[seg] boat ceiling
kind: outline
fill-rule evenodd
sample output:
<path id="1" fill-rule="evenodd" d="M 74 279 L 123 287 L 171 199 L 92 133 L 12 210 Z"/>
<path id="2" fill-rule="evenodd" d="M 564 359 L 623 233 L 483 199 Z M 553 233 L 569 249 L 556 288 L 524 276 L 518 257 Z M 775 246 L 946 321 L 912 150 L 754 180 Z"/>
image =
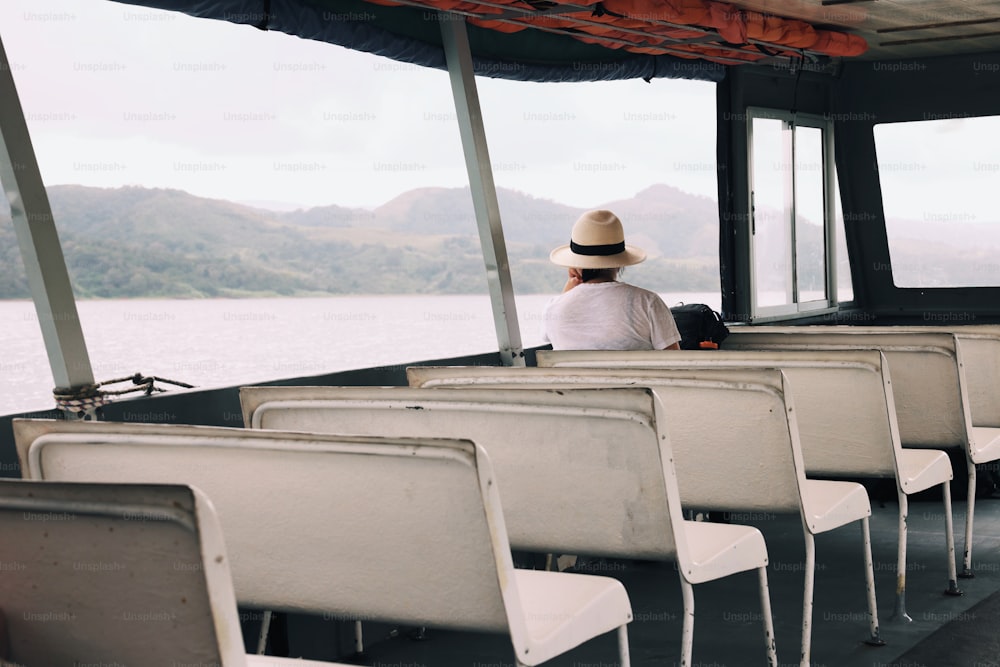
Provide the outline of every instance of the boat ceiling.
<path id="1" fill-rule="evenodd" d="M 804 21 L 812 25 L 846 31 L 864 38 L 869 49 L 860 58 L 866 60 L 897 60 L 1000 51 L 1000 1 L 989 0 L 748 0 L 732 3 L 750 11 L 772 13 Z"/>
<path id="2" fill-rule="evenodd" d="M 477 74 L 499 78 L 545 81 L 667 77 L 720 80 L 726 67 L 749 63 L 833 71 L 844 59 L 891 60 L 1000 51 L 1000 0 L 738 0 L 731 2 L 699 0 L 117 0 L 123 3 L 170 10 L 283 32 L 430 67 L 445 68 L 439 25 L 451 11 L 468 19 L 470 39 Z"/>

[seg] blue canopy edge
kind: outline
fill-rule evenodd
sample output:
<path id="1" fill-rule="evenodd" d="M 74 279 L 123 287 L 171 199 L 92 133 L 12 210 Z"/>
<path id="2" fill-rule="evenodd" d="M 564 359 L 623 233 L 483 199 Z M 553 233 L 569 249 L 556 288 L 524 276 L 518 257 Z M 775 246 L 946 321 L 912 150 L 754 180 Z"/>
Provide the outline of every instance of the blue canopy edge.
<path id="1" fill-rule="evenodd" d="M 407 63 L 443 70 L 447 69 L 439 28 L 443 15 L 431 9 L 377 5 L 361 0 L 114 0 L 120 3 L 185 13 L 191 16 L 248 25 L 265 30 L 274 30 L 307 39 L 325 42 Z M 537 82 L 575 82 L 608 80 L 669 78 L 721 81 L 725 75 L 725 66 L 707 61 L 662 55 L 645 55 L 583 43 L 569 36 L 527 29 L 516 33 L 505 33 L 469 25 L 475 74 L 486 77 Z"/>

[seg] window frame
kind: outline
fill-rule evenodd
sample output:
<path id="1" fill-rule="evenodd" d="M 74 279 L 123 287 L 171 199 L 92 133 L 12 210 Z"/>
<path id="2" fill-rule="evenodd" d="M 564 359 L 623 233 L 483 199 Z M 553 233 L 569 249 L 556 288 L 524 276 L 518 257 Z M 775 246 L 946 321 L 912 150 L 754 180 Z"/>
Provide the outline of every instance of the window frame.
<path id="1" fill-rule="evenodd" d="M 747 216 L 749 223 L 749 272 L 750 322 L 761 322 L 799 318 L 834 312 L 838 309 L 837 251 L 836 182 L 834 159 L 833 120 L 820 115 L 759 107 L 748 107 L 746 116 L 748 209 Z M 787 203 L 783 221 L 788 263 L 791 295 L 783 305 L 758 306 L 757 278 L 754 170 L 754 122 L 757 118 L 782 121 L 783 144 L 789 145 L 789 153 L 783 156 L 792 166 L 785 196 Z M 796 248 L 796 162 L 795 127 L 807 127 L 819 129 L 822 134 L 822 153 L 823 221 L 825 298 L 800 301 L 798 259 Z"/>

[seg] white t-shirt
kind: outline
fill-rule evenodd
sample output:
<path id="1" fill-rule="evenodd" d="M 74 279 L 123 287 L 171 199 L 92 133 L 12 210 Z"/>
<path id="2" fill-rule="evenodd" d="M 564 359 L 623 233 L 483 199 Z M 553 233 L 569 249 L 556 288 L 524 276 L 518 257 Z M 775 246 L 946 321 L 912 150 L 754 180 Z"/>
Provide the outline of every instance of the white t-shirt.
<path id="1" fill-rule="evenodd" d="M 543 340 L 552 343 L 553 349 L 565 349 L 640 350 L 663 349 L 682 339 L 668 307 L 656 293 L 625 283 L 615 282 L 583 283 L 553 298 L 547 305 L 543 315 L 542 330 Z"/>

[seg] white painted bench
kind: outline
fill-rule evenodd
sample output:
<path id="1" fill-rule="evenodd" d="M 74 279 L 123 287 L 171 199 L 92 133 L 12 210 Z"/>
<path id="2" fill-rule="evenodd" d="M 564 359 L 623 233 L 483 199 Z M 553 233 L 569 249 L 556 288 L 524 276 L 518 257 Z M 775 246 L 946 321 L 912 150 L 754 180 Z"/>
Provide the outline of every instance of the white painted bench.
<path id="1" fill-rule="evenodd" d="M 11 661 L 24 666 L 73 667 L 80 665 L 214 665 L 225 667 L 334 667 L 334 663 L 245 654 L 225 543 L 212 505 L 204 494 L 186 486 L 73 484 L 0 480 L 0 547 L 0 606 L 6 622 Z"/>
<path id="2" fill-rule="evenodd" d="M 805 477 L 795 413 L 786 376 L 779 370 L 718 369 L 709 380 L 681 370 L 655 380 L 617 377 L 598 369 L 590 376 L 570 374 L 557 378 L 559 369 L 477 367 L 413 367 L 406 370 L 412 387 L 463 389 L 552 387 L 565 390 L 571 387 L 653 386 L 666 409 L 682 503 L 687 508 L 744 512 L 797 512 L 802 519 L 806 555 L 801 662 L 808 665 L 810 656 L 813 590 L 815 575 L 815 535 L 857 521 L 861 526 L 870 623 L 870 643 L 880 644 L 868 521 L 870 506 L 865 488 L 853 482 L 810 480 Z"/>
<path id="3" fill-rule="evenodd" d="M 886 356 L 890 367 L 901 442 L 903 446 L 943 449 L 955 448 L 964 451 L 968 484 L 964 556 L 961 577 L 974 577 L 971 564 L 976 482 L 976 465 L 1000 460 L 1000 427 L 973 425 L 968 382 L 965 375 L 964 346 L 953 334 L 945 332 L 896 332 L 875 328 L 809 326 L 805 327 L 733 327 L 739 332 L 726 339 L 726 350 L 778 349 L 815 351 L 837 349 L 880 349 Z M 985 388 L 979 387 L 977 402 L 981 405 L 987 402 Z M 979 345 L 980 354 L 987 343 Z"/>
<path id="4" fill-rule="evenodd" d="M 851 333 L 939 333 L 952 334 L 958 339 L 968 391 L 969 405 L 973 426 L 1000 427 L 1000 325 L 961 325 L 898 326 L 875 327 L 871 326 L 823 325 L 809 326 L 809 330 Z M 774 333 L 784 331 L 801 332 L 803 327 L 768 325 L 748 327 L 732 327 L 738 334 L 753 332 L 765 332 Z"/>
<path id="5" fill-rule="evenodd" d="M 231 559 L 237 599 L 251 607 L 321 614 L 331 617 L 510 634 L 517 665 L 538 665 L 596 636 L 617 630 L 622 667 L 629 666 L 626 624 L 633 619 L 628 597 L 620 582 L 609 577 L 513 569 L 495 474 L 484 451 L 469 441 L 371 438 L 256 431 L 235 428 L 84 422 L 16 420 L 13 425 L 22 468 L 33 479 L 191 484 L 205 492 L 217 509 Z"/>
<path id="6" fill-rule="evenodd" d="M 538 367 L 558 369 L 560 373 L 590 373 L 593 368 L 605 369 L 623 378 L 657 377 L 659 369 L 710 371 L 721 368 L 782 369 L 790 380 L 798 413 L 797 419 L 807 474 L 851 478 L 879 477 L 895 479 L 899 505 L 896 600 L 893 618 L 910 621 L 905 605 L 908 496 L 940 484 L 943 493 L 948 584 L 946 594 L 961 595 L 957 586 L 950 489 L 952 470 L 949 458 L 941 450 L 901 448 L 891 385 L 885 356 L 879 350 L 791 351 L 673 351 L 539 351 L 536 355 Z"/>
<path id="7" fill-rule="evenodd" d="M 776 662 L 766 573 L 767 553 L 762 534 L 753 527 L 684 521 L 673 465 L 670 441 L 662 427 L 662 404 L 649 389 L 599 389 L 565 392 L 540 389 L 500 389 L 458 393 L 400 387 L 246 387 L 240 390 L 245 422 L 249 428 L 349 433 L 386 436 L 461 437 L 472 439 L 489 452 L 502 491 L 508 532 L 513 548 L 531 551 L 673 561 L 678 564 L 685 610 L 682 637 L 681 664 L 691 664 L 694 619 L 693 585 L 744 571 L 757 570 L 768 658 Z"/>

